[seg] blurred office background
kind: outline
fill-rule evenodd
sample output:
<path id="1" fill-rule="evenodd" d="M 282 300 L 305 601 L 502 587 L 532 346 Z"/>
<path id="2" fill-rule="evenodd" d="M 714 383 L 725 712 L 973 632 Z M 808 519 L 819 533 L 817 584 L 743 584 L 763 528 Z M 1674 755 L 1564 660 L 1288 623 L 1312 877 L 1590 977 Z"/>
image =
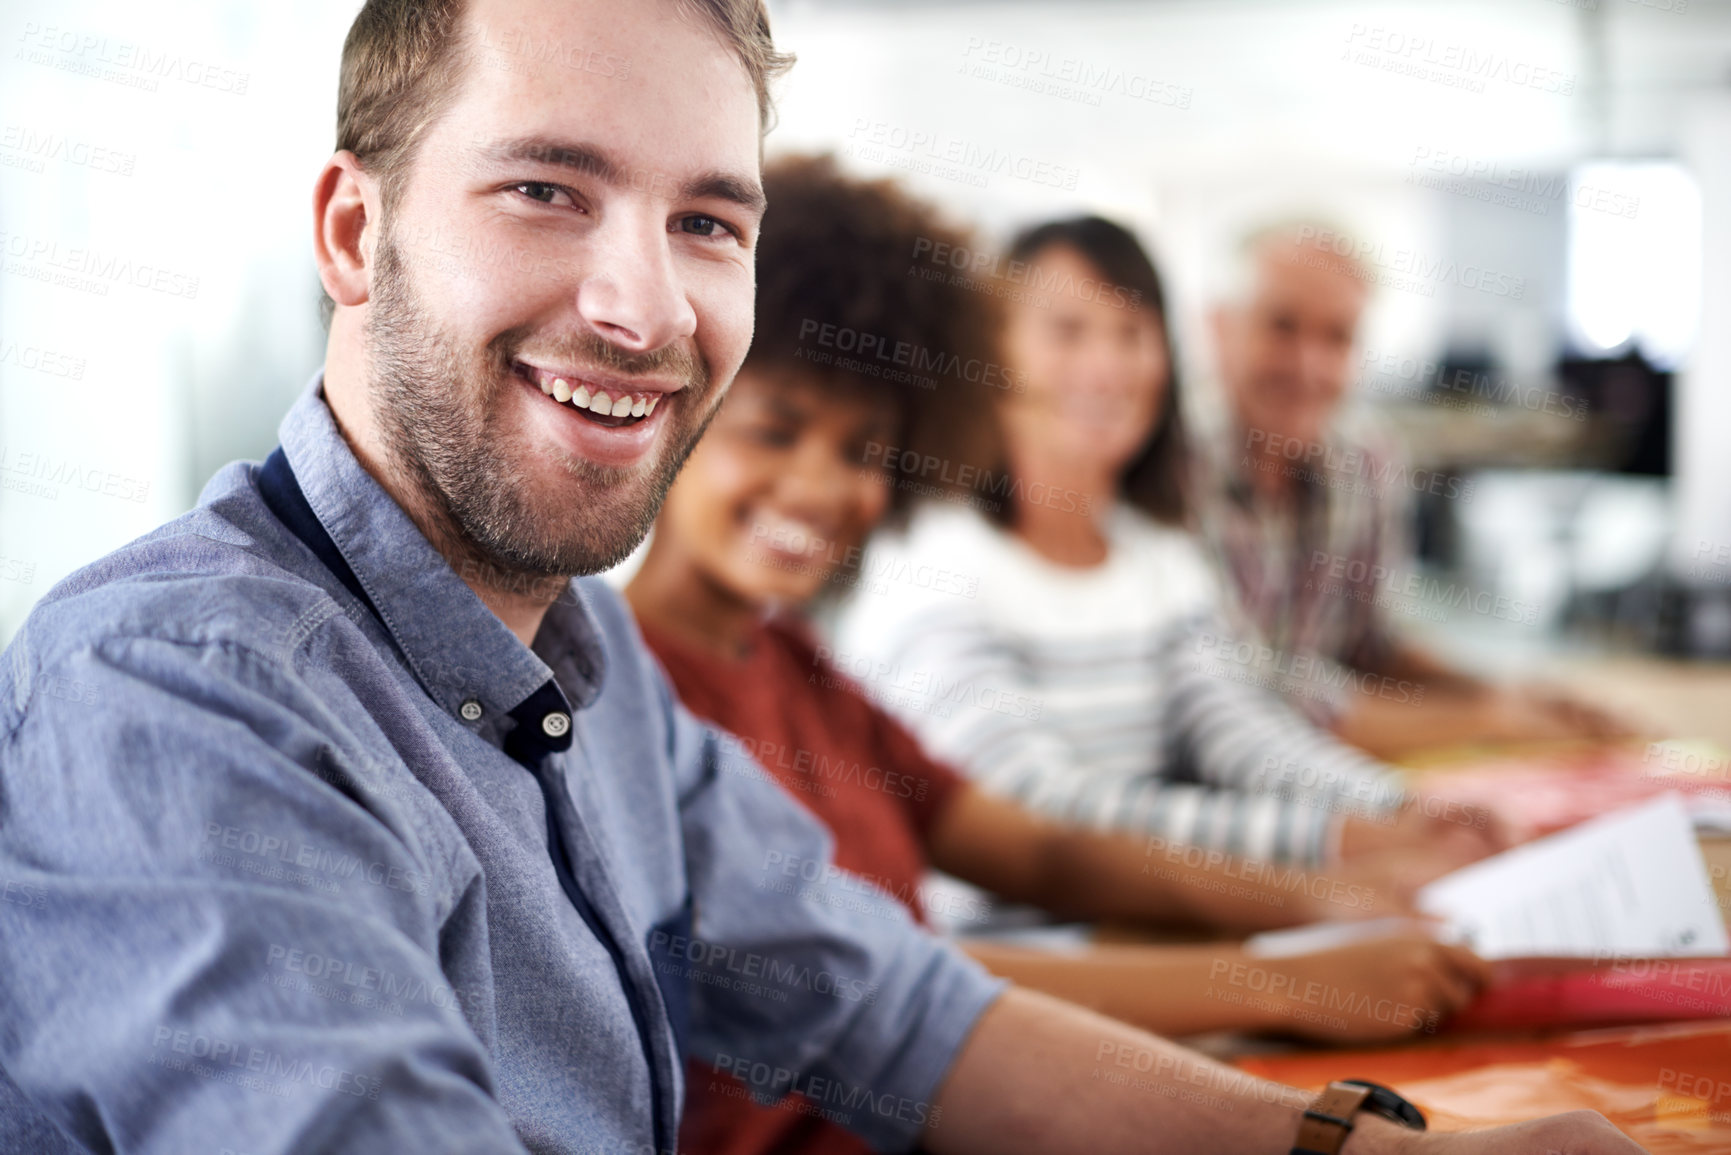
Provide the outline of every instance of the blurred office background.
<path id="1" fill-rule="evenodd" d="M 1539 607 L 1528 627 L 1455 612 L 1417 624 L 1469 661 L 1502 665 L 1585 650 L 1731 656 L 1731 0 L 1492 0 L 1373 4 L 1291 0 L 1096 0 L 1088 3 L 775 0 L 777 39 L 802 61 L 783 84 L 770 151 L 832 149 L 859 172 L 899 174 L 998 242 L 1018 225 L 1059 213 L 1099 210 L 1136 227 L 1172 282 L 1188 385 L 1206 406 L 1210 359 L 1204 317 L 1224 253 L 1244 226 L 1272 215 L 1321 214 L 1373 245 L 1372 262 L 1385 275 L 1363 332 L 1355 399 L 1401 430 L 1419 465 L 1472 478 L 1472 499 L 1419 503 L 1414 526 L 1426 566 L 1453 582 Z M 338 54 L 356 0 L 181 0 L 171 8 L 106 0 L 4 1 L 0 101 L 0 637 L 9 640 L 35 599 L 67 572 L 186 509 L 219 464 L 269 452 L 278 419 L 322 358 L 309 234 L 311 181 L 331 147 Z"/>

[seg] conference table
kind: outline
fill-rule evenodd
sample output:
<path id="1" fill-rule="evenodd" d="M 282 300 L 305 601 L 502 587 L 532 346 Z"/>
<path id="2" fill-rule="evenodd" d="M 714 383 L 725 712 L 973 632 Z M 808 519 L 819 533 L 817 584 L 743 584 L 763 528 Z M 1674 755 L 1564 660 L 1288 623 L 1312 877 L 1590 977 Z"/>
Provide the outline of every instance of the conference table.
<path id="1" fill-rule="evenodd" d="M 1221 1036 L 1206 1040 L 1204 1048 L 1252 1073 L 1304 1088 L 1320 1089 L 1332 1079 L 1360 1077 L 1394 1085 L 1423 1109 L 1436 1129 L 1455 1130 L 1492 1125 L 1580 1107 L 1597 1109 L 1654 1155 L 1731 1153 L 1731 1018 L 1563 1030 L 1518 1030 L 1468 1034 L 1446 1031 L 1398 1045 L 1364 1049 L 1316 1049 Z M 1555 679 L 1647 726 L 1650 732 L 1711 741 L 1731 751 L 1731 666 L 1680 664 L 1644 657 L 1571 663 L 1552 672 Z M 1700 844 L 1722 911 L 1731 910 L 1731 838 L 1703 837 Z"/>
<path id="2" fill-rule="evenodd" d="M 1320 1089 L 1333 1079 L 1361 1077 L 1395 1086 L 1425 1112 L 1433 1130 L 1461 1130 L 1510 1122 L 1583 1107 L 1597 1109 L 1653 1155 L 1700 1155 L 1731 1152 L 1731 1021 L 1716 1020 L 1494 1037 L 1441 1037 L 1390 1048 L 1240 1056 L 1235 1063 L 1249 1072 L 1304 1088 Z"/>

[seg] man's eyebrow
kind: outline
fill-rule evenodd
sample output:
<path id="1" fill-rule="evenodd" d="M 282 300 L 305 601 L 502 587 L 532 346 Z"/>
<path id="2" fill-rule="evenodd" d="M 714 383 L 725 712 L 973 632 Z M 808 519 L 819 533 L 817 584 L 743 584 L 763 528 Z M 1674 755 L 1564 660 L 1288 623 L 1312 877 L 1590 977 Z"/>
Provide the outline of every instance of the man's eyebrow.
<path id="1" fill-rule="evenodd" d="M 479 152 L 483 161 L 494 164 L 528 162 L 565 168 L 612 186 L 657 187 L 668 179 L 662 174 L 652 174 L 647 182 L 616 161 L 598 146 L 577 142 L 563 142 L 541 137 L 527 137 L 486 144 Z M 718 199 L 733 202 L 759 216 L 767 206 L 765 194 L 757 181 L 717 170 L 712 170 L 686 180 L 677 187 L 677 199 Z"/>
<path id="2" fill-rule="evenodd" d="M 604 150 L 594 146 L 580 143 L 564 143 L 541 137 L 529 137 L 487 143 L 480 151 L 481 160 L 490 163 L 532 162 L 566 168 L 613 184 L 621 178 L 621 168 L 608 157 Z"/>
<path id="3" fill-rule="evenodd" d="M 681 192 L 684 199 L 705 199 L 714 198 L 732 202 L 757 215 L 761 215 L 767 207 L 767 198 L 760 185 L 755 180 L 743 179 L 720 171 L 713 171 L 691 179 L 681 186 Z"/>

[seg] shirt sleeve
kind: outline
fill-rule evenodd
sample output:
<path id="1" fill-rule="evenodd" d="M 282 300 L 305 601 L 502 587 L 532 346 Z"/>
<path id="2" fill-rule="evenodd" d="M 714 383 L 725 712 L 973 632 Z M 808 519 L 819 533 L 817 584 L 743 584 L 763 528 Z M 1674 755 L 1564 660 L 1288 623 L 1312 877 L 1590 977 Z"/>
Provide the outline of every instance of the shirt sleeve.
<path id="1" fill-rule="evenodd" d="M 1146 833 L 1262 859 L 1311 863 L 1327 858 L 1340 820 L 1362 796 L 1368 805 L 1398 801 L 1390 771 L 1320 732 L 1265 691 L 1203 672 L 1194 657 L 1206 628 L 1226 629 L 1213 614 L 1196 615 L 1166 633 L 1158 649 L 1167 749 L 1149 749 L 1145 763 L 1123 771 L 1092 768 L 1067 736 L 1042 719 L 1042 696 L 1018 658 L 992 627 L 975 613 L 948 607 L 900 621 L 882 659 L 899 671 L 919 671 L 934 684 L 971 687 L 969 708 L 955 709 L 935 697 L 884 688 L 874 696 L 910 727 L 933 756 L 959 766 L 982 786 L 1059 820 L 1096 828 Z"/>
<path id="2" fill-rule="evenodd" d="M 35 1110 L 90 1149 L 154 1152 L 524 1152 L 496 1098 L 485 1050 L 459 1009 L 471 993 L 449 988 L 438 964 L 437 926 L 451 905 L 475 898 L 387 804 L 371 809 L 338 785 L 346 772 L 325 735 L 340 727 L 305 683 L 281 663 L 235 648 L 120 637 L 69 654 L 28 676 L 0 680 L 10 722 L 0 741 L 0 886 L 13 901 L 0 902 L 0 1064 Z M 447 998 L 403 999 L 388 1008 L 378 992 L 387 984 L 446 992 Z M 325 997 L 311 997 L 305 984 L 323 984 Z"/>
<path id="3" fill-rule="evenodd" d="M 1186 620 L 1167 633 L 1161 652 L 1165 731 L 1172 739 L 1171 757 L 1201 780 L 1233 792 L 1232 803 L 1198 803 L 1192 811 L 1167 820 L 1169 838 L 1188 826 L 1195 841 L 1242 855 L 1315 863 L 1328 857 L 1341 821 L 1353 813 L 1375 813 L 1400 803 L 1404 797 L 1401 772 L 1336 739 L 1260 685 L 1257 665 L 1209 659 L 1224 647 L 1236 654 L 1250 643 L 1236 643 L 1224 618 L 1203 613 Z M 1302 687 L 1327 676 L 1330 665 L 1318 662 L 1302 667 L 1268 650 L 1269 661 L 1286 662 L 1285 679 Z"/>
<path id="4" fill-rule="evenodd" d="M 684 783 L 681 806 L 693 906 L 692 999 L 690 1058 L 736 1078 L 763 1104 L 779 1103 L 792 1091 L 800 1095 L 783 1106 L 816 1113 L 855 1132 L 878 1150 L 907 1150 L 937 1111 L 936 1092 L 968 1033 L 1003 986 L 967 957 L 916 926 L 900 903 L 866 880 L 833 865 L 829 832 L 780 788 L 730 736 L 700 723 L 669 698 L 677 779 Z"/>

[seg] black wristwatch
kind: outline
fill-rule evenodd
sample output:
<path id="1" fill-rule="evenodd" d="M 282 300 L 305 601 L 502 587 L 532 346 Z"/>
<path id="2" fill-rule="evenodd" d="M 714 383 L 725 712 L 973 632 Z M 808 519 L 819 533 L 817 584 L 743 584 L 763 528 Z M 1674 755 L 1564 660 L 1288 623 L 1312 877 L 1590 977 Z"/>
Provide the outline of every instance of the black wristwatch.
<path id="1" fill-rule="evenodd" d="M 1338 1155 L 1354 1126 L 1353 1117 L 1359 1111 L 1368 1111 L 1413 1130 L 1425 1131 L 1426 1119 L 1416 1107 L 1392 1090 L 1365 1080 L 1351 1079 L 1331 1082 L 1311 1107 L 1304 1112 L 1291 1155 Z"/>

